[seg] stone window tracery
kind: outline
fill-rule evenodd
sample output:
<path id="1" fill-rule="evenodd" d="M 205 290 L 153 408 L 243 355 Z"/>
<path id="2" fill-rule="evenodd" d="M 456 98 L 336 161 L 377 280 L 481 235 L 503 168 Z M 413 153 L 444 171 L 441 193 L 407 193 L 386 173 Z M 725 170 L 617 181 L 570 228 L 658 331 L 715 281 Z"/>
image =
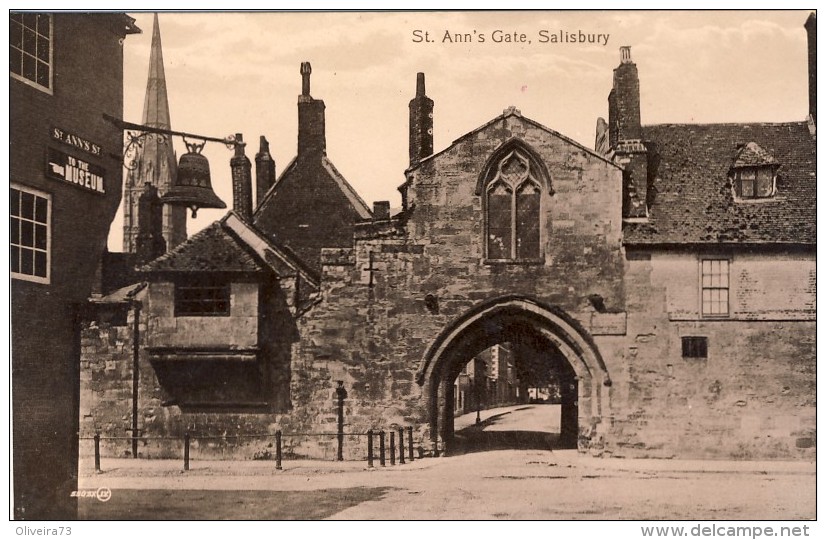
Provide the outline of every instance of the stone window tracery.
<path id="1" fill-rule="evenodd" d="M 485 191 L 486 203 L 486 258 L 490 260 L 535 260 L 541 258 L 540 245 L 540 208 L 542 188 L 532 169 L 530 160 L 517 150 L 513 150 L 499 161 L 495 174 L 488 183 Z"/>

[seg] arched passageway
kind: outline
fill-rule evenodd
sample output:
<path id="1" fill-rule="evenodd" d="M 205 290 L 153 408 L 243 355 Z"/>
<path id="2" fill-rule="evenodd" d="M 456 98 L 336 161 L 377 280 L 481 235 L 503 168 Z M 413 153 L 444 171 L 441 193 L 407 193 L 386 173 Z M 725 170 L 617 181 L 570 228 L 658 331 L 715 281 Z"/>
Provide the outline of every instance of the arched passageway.
<path id="1" fill-rule="evenodd" d="M 450 452 L 455 445 L 454 428 L 454 382 L 470 360 L 483 351 L 497 344 L 510 343 L 523 354 L 533 351 L 535 357 L 549 364 L 559 377 L 562 404 L 558 445 L 568 447 L 586 446 L 594 434 L 602 414 L 604 387 L 610 386 L 610 379 L 595 344 L 585 330 L 573 319 L 562 310 L 526 297 L 508 296 L 480 304 L 450 324 L 442 331 L 428 350 L 419 369 L 418 378 L 427 400 L 431 437 L 434 453 Z"/>

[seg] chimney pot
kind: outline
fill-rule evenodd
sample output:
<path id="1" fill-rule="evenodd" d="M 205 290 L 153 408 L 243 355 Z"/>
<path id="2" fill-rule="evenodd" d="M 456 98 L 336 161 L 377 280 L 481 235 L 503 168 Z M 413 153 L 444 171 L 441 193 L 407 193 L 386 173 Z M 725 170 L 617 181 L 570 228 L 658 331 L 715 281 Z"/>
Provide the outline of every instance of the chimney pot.
<path id="1" fill-rule="evenodd" d="M 300 72 L 302 76 L 302 95 L 306 96 L 310 96 L 310 76 L 312 71 L 310 62 L 302 62 L 300 68 Z"/>
<path id="2" fill-rule="evenodd" d="M 632 63 L 631 54 L 631 46 L 620 46 L 621 59 L 621 63 L 625 64 Z"/>
<path id="3" fill-rule="evenodd" d="M 239 133 L 235 133 L 234 150 L 234 156 L 238 157 L 245 156 L 244 148 L 246 145 L 243 140 L 243 135 Z"/>
<path id="4" fill-rule="evenodd" d="M 303 62 L 301 66 L 302 82 L 302 94 L 298 99 L 298 158 L 315 157 L 326 154 L 325 107 L 323 100 L 313 99 L 310 95 L 310 84 L 309 80 L 311 69 L 309 62 Z"/>
<path id="5" fill-rule="evenodd" d="M 275 162 L 269 151 L 269 144 L 265 136 L 260 136 L 260 143 L 259 152 L 255 155 L 256 173 L 256 205 L 260 206 L 264 198 L 269 190 L 275 182 L 276 170 Z"/>
<path id="6" fill-rule="evenodd" d="M 416 97 L 421 97 L 425 96 L 425 74 L 422 72 L 417 73 L 417 78 Z"/>

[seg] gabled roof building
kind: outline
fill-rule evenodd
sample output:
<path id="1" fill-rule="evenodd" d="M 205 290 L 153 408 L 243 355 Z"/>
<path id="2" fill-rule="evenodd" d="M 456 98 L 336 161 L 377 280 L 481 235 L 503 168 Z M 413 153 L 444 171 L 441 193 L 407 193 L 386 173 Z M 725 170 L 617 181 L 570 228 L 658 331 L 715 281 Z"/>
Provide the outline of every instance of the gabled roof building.
<path id="1" fill-rule="evenodd" d="M 333 458 L 336 449 L 316 436 L 339 429 L 332 401 L 341 396 L 348 432 L 410 425 L 420 454 L 451 454 L 463 441 L 454 434 L 457 380 L 474 357 L 497 345 L 510 344 L 519 378 L 543 360 L 560 385 L 559 433 L 553 444 L 602 456 L 812 458 L 815 452 L 816 116 L 813 98 L 805 122 L 644 126 L 638 71 L 629 47 L 622 47 L 608 98 L 608 120 L 599 119 L 594 150 L 510 108 L 436 152 L 433 139 L 433 101 L 426 94 L 424 74 L 419 74 L 409 109 L 409 159 L 401 187 L 402 211 L 391 216 L 386 202 L 370 210 L 326 158 L 324 103 L 309 96 L 310 64 L 302 64 L 298 154 L 278 180 L 265 138 L 256 157 L 257 209 L 252 207 L 251 165 L 239 144 L 232 160 L 234 212 L 141 269 L 149 284 L 144 294 L 141 380 L 149 386 L 140 405 L 143 433 L 182 433 L 187 427 L 209 437 L 224 433 L 284 431 L 294 454 Z M 89 398 L 86 416 L 114 424 L 123 412 L 104 409 Z M 340 438 L 343 455 L 360 460 L 367 449 L 358 440 Z M 231 449 L 249 457 L 266 449 L 253 441 Z M 810 47 L 815 47 L 816 18 L 806 21 Z M 816 96 L 815 78 L 810 77 L 810 96 Z"/>

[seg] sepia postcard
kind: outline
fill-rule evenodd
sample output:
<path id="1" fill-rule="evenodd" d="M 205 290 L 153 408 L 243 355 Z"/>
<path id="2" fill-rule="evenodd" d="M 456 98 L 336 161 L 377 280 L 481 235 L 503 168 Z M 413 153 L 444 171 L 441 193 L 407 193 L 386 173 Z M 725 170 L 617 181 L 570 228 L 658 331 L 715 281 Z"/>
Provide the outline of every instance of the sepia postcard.
<path id="1" fill-rule="evenodd" d="M 557 532 L 609 533 L 595 521 L 618 521 L 627 536 L 813 536 L 816 517 L 817 44 L 815 11 L 52 11 L 10 10 L 10 110 L 11 519 L 47 523 L 14 525 L 16 536 L 100 533 L 91 522 L 190 520 L 552 520 Z"/>

